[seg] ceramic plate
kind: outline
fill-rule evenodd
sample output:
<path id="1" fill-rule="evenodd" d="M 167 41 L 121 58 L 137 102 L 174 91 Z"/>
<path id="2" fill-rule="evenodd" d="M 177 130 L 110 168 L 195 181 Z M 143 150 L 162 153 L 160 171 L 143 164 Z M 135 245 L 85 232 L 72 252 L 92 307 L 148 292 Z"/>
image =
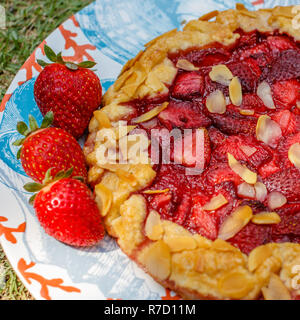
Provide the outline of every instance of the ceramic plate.
<path id="1" fill-rule="evenodd" d="M 97 61 L 97 73 L 101 80 L 104 91 L 115 81 L 123 65 L 143 48 L 143 44 L 165 32 L 175 28 L 180 28 L 183 20 L 190 20 L 213 10 L 233 9 L 237 1 L 233 0 L 209 0 L 203 1 L 191 0 L 100 0 L 93 3 L 69 19 L 51 34 L 32 54 L 19 71 L 9 88 L 0 106 L 0 147 L 1 151 L 0 166 L 0 237 L 1 244 L 11 264 L 22 281 L 36 299 L 179 299 L 175 294 L 166 290 L 155 282 L 122 253 L 115 241 L 107 236 L 99 245 L 90 249 L 76 249 L 59 242 L 47 235 L 40 226 L 32 208 L 28 203 L 29 194 L 23 190 L 23 185 L 29 181 L 16 157 L 17 148 L 11 143 L 19 137 L 15 127 L 18 121 L 28 121 L 28 115 L 32 113 L 40 123 L 42 117 L 33 97 L 33 88 L 36 77 L 42 69 L 35 61 L 44 57 L 43 47 L 45 43 L 57 52 L 62 51 L 66 60 L 77 62 L 88 60 Z M 299 1 L 285 0 L 253 0 L 238 0 L 250 9 L 281 5 L 295 4 Z"/>

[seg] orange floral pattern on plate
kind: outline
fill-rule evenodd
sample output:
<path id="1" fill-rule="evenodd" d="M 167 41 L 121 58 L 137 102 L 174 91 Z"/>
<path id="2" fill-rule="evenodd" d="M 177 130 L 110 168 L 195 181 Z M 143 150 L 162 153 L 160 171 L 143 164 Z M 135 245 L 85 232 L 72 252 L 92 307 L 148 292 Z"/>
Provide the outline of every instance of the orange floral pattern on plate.
<path id="1" fill-rule="evenodd" d="M 12 234 L 16 232 L 19 233 L 20 233 L 24 232 L 26 228 L 26 224 L 25 222 L 21 224 L 16 228 L 11 228 L 3 226 L 0 222 L 0 237 L 1 236 L 4 235 L 7 241 L 11 242 L 13 244 L 17 243 L 16 237 Z M 4 217 L 0 216 L 0 221 L 1 222 L 5 222 L 9 220 L 8 219 Z"/>
<path id="2" fill-rule="evenodd" d="M 30 284 L 32 283 L 31 280 L 34 280 L 40 283 L 41 287 L 40 293 L 42 297 L 48 300 L 51 300 L 48 287 L 55 287 L 67 292 L 76 292 L 80 293 L 82 291 L 81 290 L 75 287 L 69 286 L 64 286 L 62 285 L 64 281 L 63 280 L 59 278 L 51 279 L 47 279 L 42 276 L 32 272 L 30 272 L 26 271 L 36 265 L 35 264 L 34 262 L 30 262 L 28 265 L 23 258 L 21 258 L 18 263 L 18 269 L 27 282 Z"/>

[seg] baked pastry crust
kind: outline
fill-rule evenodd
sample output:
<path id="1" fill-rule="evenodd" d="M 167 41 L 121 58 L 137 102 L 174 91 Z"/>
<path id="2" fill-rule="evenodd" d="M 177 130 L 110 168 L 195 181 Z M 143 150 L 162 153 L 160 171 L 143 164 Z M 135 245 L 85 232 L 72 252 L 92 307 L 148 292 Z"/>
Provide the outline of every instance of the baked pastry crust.
<path id="1" fill-rule="evenodd" d="M 192 299 L 257 299 L 262 293 L 265 299 L 290 299 L 292 290 L 293 267 L 300 264 L 300 245 L 291 243 L 270 243 L 256 248 L 246 255 L 226 241 L 219 239 L 212 241 L 199 235 L 195 235 L 175 223 L 161 219 L 158 213 L 154 211 L 148 214 L 146 201 L 142 194 L 135 194 L 149 185 L 155 177 L 156 173 L 150 164 L 103 164 L 98 153 L 100 147 L 104 147 L 100 137 L 109 131 L 114 130 L 118 121 L 126 119 L 133 111 L 131 106 L 125 103 L 132 100 L 167 92 L 178 70 L 168 58 L 168 53 L 174 52 L 196 46 L 203 46 L 217 42 L 227 46 L 234 43 L 240 35 L 235 32 L 239 28 L 246 32 L 257 30 L 261 32 L 272 32 L 276 30 L 290 35 L 300 42 L 300 31 L 293 28 L 292 20 L 296 16 L 292 12 L 292 7 L 278 7 L 256 11 L 249 11 L 242 5 L 237 5 L 236 9 L 222 12 L 215 11 L 188 23 L 182 31 L 172 30 L 146 44 L 146 48 L 124 66 L 116 82 L 109 89 L 103 97 L 103 108 L 95 112 L 89 127 L 90 134 L 84 149 L 89 168 L 89 182 L 95 186 L 95 195 L 109 234 L 116 238 L 121 249 L 155 279 L 163 285 L 177 291 L 183 298 Z M 294 291 L 294 295 L 300 295 L 300 290 Z M 126 127 L 126 135 L 132 128 Z"/>

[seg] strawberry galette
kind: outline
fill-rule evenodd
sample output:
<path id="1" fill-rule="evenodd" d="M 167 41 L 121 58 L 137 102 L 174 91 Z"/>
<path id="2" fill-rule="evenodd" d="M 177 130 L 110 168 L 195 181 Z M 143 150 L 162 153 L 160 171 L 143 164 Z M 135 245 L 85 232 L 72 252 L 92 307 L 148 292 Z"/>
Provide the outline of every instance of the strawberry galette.
<path id="1" fill-rule="evenodd" d="M 116 239 L 122 250 L 163 286 L 173 289 L 187 299 L 296 299 L 300 297 L 299 279 L 300 261 L 300 53 L 300 30 L 294 27 L 292 7 L 279 7 L 251 12 L 239 4 L 235 10 L 213 12 L 188 23 L 181 32 L 173 30 L 148 43 L 146 49 L 125 65 L 118 79 L 104 96 L 104 108 L 95 112 L 89 128 L 90 134 L 85 147 L 86 158 L 89 165 L 89 183 L 94 186 L 97 203 L 104 218 L 107 232 Z M 152 148 L 154 132 L 170 132 L 174 130 L 185 133 L 182 156 L 175 149 L 175 138 L 164 144 L 164 133 L 157 138 L 158 148 Z M 143 139 L 146 152 L 142 158 L 132 151 Z M 168 146 L 170 162 L 164 161 L 158 151 L 162 151 Z M 201 144 L 200 153 L 195 153 L 194 142 L 199 133 Z M 161 160 L 154 162 L 155 157 Z"/>

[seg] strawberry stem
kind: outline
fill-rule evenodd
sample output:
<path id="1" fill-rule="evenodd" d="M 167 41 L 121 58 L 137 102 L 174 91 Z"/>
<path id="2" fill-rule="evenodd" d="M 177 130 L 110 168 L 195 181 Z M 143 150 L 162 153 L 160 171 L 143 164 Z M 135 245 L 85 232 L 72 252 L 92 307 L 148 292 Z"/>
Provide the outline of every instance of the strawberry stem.
<path id="1" fill-rule="evenodd" d="M 95 66 L 97 62 L 91 61 L 84 61 L 78 64 L 74 63 L 75 62 L 64 61 L 62 57 L 62 52 L 59 52 L 57 55 L 49 46 L 45 45 L 44 44 L 44 49 L 46 57 L 52 62 L 54 63 L 58 63 L 64 65 L 69 69 L 74 71 L 79 69 L 77 68 L 91 68 Z M 42 66 L 43 68 L 51 64 L 39 59 L 37 59 L 38 64 Z"/>

